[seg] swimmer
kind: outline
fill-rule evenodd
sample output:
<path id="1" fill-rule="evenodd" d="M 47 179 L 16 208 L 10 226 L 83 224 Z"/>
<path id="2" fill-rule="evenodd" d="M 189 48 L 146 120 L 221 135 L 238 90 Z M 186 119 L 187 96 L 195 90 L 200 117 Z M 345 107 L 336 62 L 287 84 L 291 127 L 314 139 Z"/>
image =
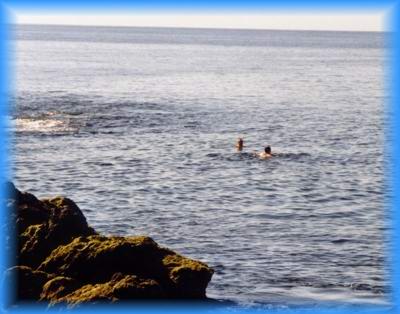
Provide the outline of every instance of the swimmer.
<path id="1" fill-rule="evenodd" d="M 255 156 L 261 159 L 265 159 L 269 158 L 273 156 L 271 149 L 270 145 L 269 147 L 268 145 L 266 148 L 265 146 L 264 152 L 259 153 L 255 152 Z"/>
<path id="2" fill-rule="evenodd" d="M 243 149 L 243 139 L 241 138 L 239 138 L 237 143 L 236 145 L 237 151 L 242 151 Z"/>

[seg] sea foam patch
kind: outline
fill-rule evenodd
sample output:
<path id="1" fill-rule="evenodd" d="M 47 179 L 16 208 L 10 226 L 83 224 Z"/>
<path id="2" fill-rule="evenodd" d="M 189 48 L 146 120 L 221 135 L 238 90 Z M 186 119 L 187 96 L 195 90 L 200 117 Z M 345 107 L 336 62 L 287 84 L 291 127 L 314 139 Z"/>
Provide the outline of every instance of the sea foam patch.
<path id="1" fill-rule="evenodd" d="M 68 120 L 50 119 L 21 118 L 11 119 L 9 123 L 9 128 L 14 131 L 17 132 L 43 133 L 53 133 L 68 132 L 72 132 L 76 130 L 69 126 Z"/>

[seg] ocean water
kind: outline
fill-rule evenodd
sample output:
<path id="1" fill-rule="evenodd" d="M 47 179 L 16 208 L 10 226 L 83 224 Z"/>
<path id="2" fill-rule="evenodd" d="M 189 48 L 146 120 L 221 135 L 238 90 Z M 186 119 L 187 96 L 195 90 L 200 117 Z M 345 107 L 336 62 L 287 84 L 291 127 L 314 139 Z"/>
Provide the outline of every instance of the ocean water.
<path id="1" fill-rule="evenodd" d="M 14 28 L 12 64 L 15 83 L 11 97 L 10 118 L 12 177 L 18 188 L 42 197 L 65 195 L 77 202 L 92 226 L 101 233 L 117 235 L 142 234 L 149 235 L 162 245 L 207 263 L 216 270 L 208 289 L 208 296 L 246 306 L 272 307 L 389 305 L 390 285 L 387 274 L 387 188 L 385 182 L 385 121 L 387 93 L 385 86 L 386 43 L 383 33 L 228 30 L 153 28 L 44 26 L 23 25 Z M 259 160 L 250 153 L 260 150 L 270 144 L 276 156 L 268 160 Z M 235 152 L 237 137 L 244 137 L 245 148 L 242 153 Z"/>

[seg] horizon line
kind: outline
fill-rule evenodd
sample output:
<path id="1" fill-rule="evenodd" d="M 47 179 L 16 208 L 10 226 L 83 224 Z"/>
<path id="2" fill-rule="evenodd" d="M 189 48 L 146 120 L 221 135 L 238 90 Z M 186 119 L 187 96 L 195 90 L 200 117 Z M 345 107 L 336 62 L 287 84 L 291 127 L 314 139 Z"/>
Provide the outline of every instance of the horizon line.
<path id="1" fill-rule="evenodd" d="M 164 26 L 156 25 L 152 26 L 148 25 L 115 25 L 93 24 L 75 24 L 53 23 L 38 23 L 30 22 L 26 23 L 22 22 L 12 22 L 8 25 L 17 26 L 50 26 L 73 27 L 93 27 L 116 28 L 154 28 L 177 29 L 192 29 L 225 30 L 236 30 L 259 31 L 281 31 L 304 32 L 342 32 L 365 33 L 390 33 L 391 31 L 386 29 L 378 30 L 346 30 L 324 29 L 307 29 L 279 28 L 252 28 L 230 27 L 204 26 Z"/>
<path id="2" fill-rule="evenodd" d="M 328 31 L 371 32 L 383 32 L 391 28 L 387 23 L 387 14 L 381 10 L 380 12 L 357 13 L 345 12 L 316 12 L 300 13 L 282 12 L 227 14 L 221 13 L 200 13 L 183 14 L 178 12 L 174 14 L 157 13 L 149 14 L 130 13 L 120 14 L 48 14 L 29 14 L 22 12 L 13 12 L 10 21 L 19 24 L 37 25 L 94 26 L 117 27 L 157 27 L 219 29 L 277 30 Z"/>

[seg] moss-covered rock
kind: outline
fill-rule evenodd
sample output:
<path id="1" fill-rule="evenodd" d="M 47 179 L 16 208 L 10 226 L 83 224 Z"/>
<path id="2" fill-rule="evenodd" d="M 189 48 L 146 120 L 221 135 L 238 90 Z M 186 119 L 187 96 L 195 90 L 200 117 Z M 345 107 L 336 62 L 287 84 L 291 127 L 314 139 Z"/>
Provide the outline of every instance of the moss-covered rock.
<path id="1" fill-rule="evenodd" d="M 170 280 L 174 282 L 174 289 L 177 295 L 185 296 L 187 298 L 202 298 L 206 296 L 205 292 L 208 284 L 212 276 L 214 271 L 204 263 L 183 257 L 183 256 L 174 253 L 165 255 L 162 262 L 164 267 L 168 268 L 168 275 Z"/>
<path id="2" fill-rule="evenodd" d="M 151 238 L 142 236 L 136 237 L 112 237 L 90 236 L 77 238 L 69 244 L 61 246 L 54 250 L 46 260 L 40 265 L 39 270 L 51 273 L 57 272 L 64 276 L 75 278 L 82 282 L 100 283 L 109 280 L 115 273 L 119 272 L 157 281 L 166 293 L 166 297 L 173 298 L 204 298 L 206 287 L 214 271 L 203 263 L 186 258 L 177 254 L 170 250 L 158 246 Z"/>
<path id="3" fill-rule="evenodd" d="M 165 294 L 159 284 L 155 280 L 147 279 L 141 279 L 132 275 L 124 275 L 120 273 L 117 273 L 108 281 L 104 283 L 90 284 L 85 285 L 62 297 L 56 296 L 58 297 L 49 299 L 52 305 L 63 303 L 66 303 L 69 307 L 73 307 L 79 304 L 86 303 L 94 303 L 107 301 L 114 302 L 125 300 L 131 300 L 135 299 L 139 300 L 150 299 L 157 299 L 164 298 Z M 48 287 L 47 292 L 50 290 Z"/>
<path id="4" fill-rule="evenodd" d="M 16 299 L 21 300 L 31 300 L 44 301 L 53 304 L 65 303 L 71 306 L 82 303 L 103 301 L 112 302 L 135 299 L 206 299 L 206 288 L 214 271 L 202 262 L 189 259 L 159 245 L 147 236 L 123 237 L 107 237 L 98 235 L 88 224 L 82 212 L 72 200 L 62 197 L 40 200 L 28 193 L 21 193 L 10 183 L 7 187 L 10 195 L 6 205 L 11 209 L 9 223 L 15 232 L 17 239 L 16 266 L 7 271 L 7 278 L 13 278 L 11 281 L 16 283 Z"/>
<path id="5" fill-rule="evenodd" d="M 51 251 L 61 245 L 71 242 L 75 237 L 93 235 L 97 233 L 88 225 L 86 219 L 81 211 L 73 201 L 67 198 L 59 197 L 39 201 L 33 195 L 28 197 L 23 193 L 18 193 L 19 197 L 16 202 L 17 206 L 16 222 L 18 227 L 18 243 L 19 247 L 18 264 L 36 267 L 51 253 Z"/>
<path id="6" fill-rule="evenodd" d="M 58 276 L 48 281 L 43 285 L 42 290 L 40 296 L 40 301 L 49 301 L 53 304 L 57 303 L 57 301 L 67 295 L 80 288 L 83 284 L 79 282 L 72 278 L 60 276 Z"/>

